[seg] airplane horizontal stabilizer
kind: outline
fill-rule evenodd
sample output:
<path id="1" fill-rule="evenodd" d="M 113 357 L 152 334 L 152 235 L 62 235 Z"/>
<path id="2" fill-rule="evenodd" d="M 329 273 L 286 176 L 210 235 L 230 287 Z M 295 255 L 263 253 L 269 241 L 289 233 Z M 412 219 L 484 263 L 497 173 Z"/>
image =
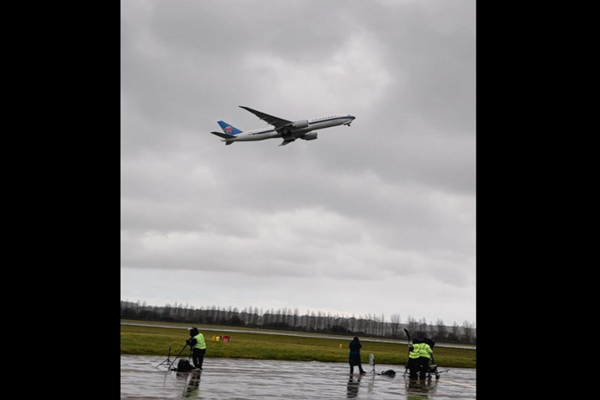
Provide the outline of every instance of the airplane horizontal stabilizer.
<path id="1" fill-rule="evenodd" d="M 216 132 L 210 132 L 213 134 L 225 139 L 236 139 L 236 136 L 234 135 L 229 135 L 224 133 Z"/>

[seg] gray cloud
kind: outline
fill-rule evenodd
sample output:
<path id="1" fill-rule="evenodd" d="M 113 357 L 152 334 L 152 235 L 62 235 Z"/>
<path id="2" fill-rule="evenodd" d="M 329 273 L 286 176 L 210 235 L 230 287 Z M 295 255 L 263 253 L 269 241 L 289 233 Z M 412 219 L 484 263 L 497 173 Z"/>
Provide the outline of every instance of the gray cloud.
<path id="1" fill-rule="evenodd" d="M 122 298 L 159 305 L 177 302 L 204 305 L 303 308 L 352 314 L 397 314 L 451 323 L 475 320 L 475 2 L 449 1 L 183 1 L 123 1 L 121 46 L 121 174 Z M 243 105 L 291 120 L 346 112 L 358 117 L 351 126 L 320 130 L 318 141 L 299 141 L 280 148 L 278 139 L 225 146 L 209 132 L 220 128 L 215 121 L 222 119 L 244 130 L 267 125 L 238 106 Z"/>

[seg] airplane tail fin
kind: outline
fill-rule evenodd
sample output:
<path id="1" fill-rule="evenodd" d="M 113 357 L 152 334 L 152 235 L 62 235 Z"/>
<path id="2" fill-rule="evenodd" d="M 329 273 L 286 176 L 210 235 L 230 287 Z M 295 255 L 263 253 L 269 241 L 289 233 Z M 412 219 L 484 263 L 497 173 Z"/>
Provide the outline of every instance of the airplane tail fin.
<path id="1" fill-rule="evenodd" d="M 230 135 L 238 135 L 236 134 L 242 133 L 242 131 L 223 121 L 218 121 L 218 123 L 222 129 L 225 134 Z"/>

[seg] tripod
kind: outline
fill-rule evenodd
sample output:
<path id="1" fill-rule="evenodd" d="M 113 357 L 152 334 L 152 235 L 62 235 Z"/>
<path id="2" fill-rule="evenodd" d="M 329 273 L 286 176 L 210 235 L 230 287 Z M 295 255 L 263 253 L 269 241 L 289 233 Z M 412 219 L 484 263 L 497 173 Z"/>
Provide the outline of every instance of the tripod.
<path id="1" fill-rule="evenodd" d="M 169 370 L 171 370 L 174 363 L 183 351 L 188 345 L 187 343 L 186 343 L 179 353 L 177 355 L 171 364 L 169 368 Z"/>
<path id="2" fill-rule="evenodd" d="M 169 358 L 170 354 L 171 346 L 169 349 L 169 353 L 167 359 L 162 362 L 158 365 L 155 367 L 157 367 L 165 363 L 170 363 L 169 367 L 169 370 L 172 370 L 172 367 L 175 362 L 179 357 L 183 351 L 188 345 L 187 342 L 177 355 L 173 361 L 171 362 Z"/>
<path id="3" fill-rule="evenodd" d="M 157 368 L 161 365 L 165 363 L 170 364 L 171 364 L 170 358 L 171 346 L 169 348 L 167 359 L 162 362 L 155 367 Z"/>
<path id="4" fill-rule="evenodd" d="M 375 359 L 374 354 L 370 354 L 369 357 L 369 364 L 372 365 L 372 374 L 374 375 L 376 374 L 375 369 Z"/>

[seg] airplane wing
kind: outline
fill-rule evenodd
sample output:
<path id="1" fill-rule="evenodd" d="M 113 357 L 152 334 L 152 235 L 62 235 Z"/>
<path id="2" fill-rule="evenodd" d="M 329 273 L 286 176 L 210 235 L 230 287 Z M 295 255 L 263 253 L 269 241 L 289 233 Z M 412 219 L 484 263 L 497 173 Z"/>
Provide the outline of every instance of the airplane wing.
<path id="1" fill-rule="evenodd" d="M 265 121 L 269 124 L 273 125 L 277 129 L 283 126 L 291 124 L 293 122 L 287 120 L 276 117 L 244 106 L 238 106 L 241 108 L 245 109 L 250 112 L 256 115 L 260 119 Z"/>

